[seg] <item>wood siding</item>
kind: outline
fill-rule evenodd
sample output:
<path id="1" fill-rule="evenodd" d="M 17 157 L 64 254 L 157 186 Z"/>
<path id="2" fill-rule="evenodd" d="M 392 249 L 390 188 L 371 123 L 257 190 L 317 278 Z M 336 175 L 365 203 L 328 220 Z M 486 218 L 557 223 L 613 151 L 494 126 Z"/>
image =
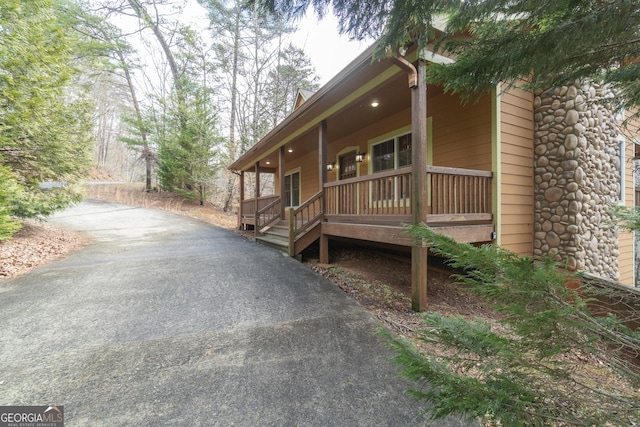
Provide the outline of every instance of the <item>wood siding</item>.
<path id="1" fill-rule="evenodd" d="M 534 166 L 533 135 L 534 130 L 533 117 L 533 93 L 517 89 L 512 89 L 501 94 L 499 98 L 500 125 L 498 137 L 499 157 L 501 175 L 499 215 L 500 226 L 500 245 L 505 248 L 521 255 L 533 255 L 534 189 Z"/>
<path id="2" fill-rule="evenodd" d="M 625 206 L 632 207 L 635 205 L 635 194 L 634 167 L 635 145 L 631 138 L 636 138 L 640 139 L 640 135 L 632 131 L 640 126 L 640 120 L 635 119 L 622 134 L 626 136 L 625 143 L 624 181 L 625 185 L 624 193 Z M 630 286 L 635 286 L 635 259 L 637 255 L 635 252 L 635 241 L 633 232 L 621 231 L 619 235 L 619 250 L 618 267 L 620 276 L 619 281 Z"/>
<path id="3" fill-rule="evenodd" d="M 432 119 L 432 134 L 433 146 L 431 164 L 437 166 L 455 167 L 491 171 L 491 144 L 492 138 L 491 129 L 491 98 L 485 95 L 477 102 L 462 107 L 460 97 L 442 94 L 428 99 L 427 113 Z"/>
<path id="4" fill-rule="evenodd" d="M 410 105 L 407 108 L 361 129 L 344 137 L 334 140 L 331 139 L 331 123 L 329 120 L 329 129 L 328 160 L 338 165 L 338 159 L 339 155 L 344 154 L 345 150 L 350 151 L 354 149 L 367 154 L 362 162 L 358 164 L 358 172 L 357 176 L 364 176 L 369 174 L 369 141 L 382 135 L 411 124 L 411 114 Z M 334 171 L 328 172 L 327 179 L 328 182 L 336 181 L 339 173 L 336 167 Z"/>
<path id="5" fill-rule="evenodd" d="M 302 204 L 312 196 L 319 191 L 318 172 L 318 151 L 316 149 L 295 158 L 291 161 L 285 163 L 285 170 L 288 171 L 300 168 L 300 203 Z"/>

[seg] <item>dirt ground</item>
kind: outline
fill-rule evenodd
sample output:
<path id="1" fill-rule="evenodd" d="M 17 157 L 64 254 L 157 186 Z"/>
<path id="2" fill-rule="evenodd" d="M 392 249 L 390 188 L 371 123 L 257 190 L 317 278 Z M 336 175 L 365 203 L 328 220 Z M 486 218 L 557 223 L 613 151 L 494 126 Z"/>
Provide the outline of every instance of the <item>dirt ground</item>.
<path id="1" fill-rule="evenodd" d="M 32 221 L 24 221 L 20 230 L 9 240 L 0 242 L 0 280 L 26 273 L 36 266 L 49 262 L 80 248 L 89 243 L 90 239 L 86 236 L 49 225 L 44 222 Z"/>

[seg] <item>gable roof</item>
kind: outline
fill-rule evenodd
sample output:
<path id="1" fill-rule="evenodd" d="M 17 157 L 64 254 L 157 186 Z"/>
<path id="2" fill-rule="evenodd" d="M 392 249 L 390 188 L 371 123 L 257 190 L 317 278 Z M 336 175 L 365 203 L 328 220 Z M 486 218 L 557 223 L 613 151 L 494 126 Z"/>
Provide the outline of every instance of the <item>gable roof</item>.
<path id="1" fill-rule="evenodd" d="M 302 89 L 298 89 L 296 97 L 294 102 L 293 109 L 294 110 L 296 109 L 309 98 L 315 93 L 309 90 Z"/>

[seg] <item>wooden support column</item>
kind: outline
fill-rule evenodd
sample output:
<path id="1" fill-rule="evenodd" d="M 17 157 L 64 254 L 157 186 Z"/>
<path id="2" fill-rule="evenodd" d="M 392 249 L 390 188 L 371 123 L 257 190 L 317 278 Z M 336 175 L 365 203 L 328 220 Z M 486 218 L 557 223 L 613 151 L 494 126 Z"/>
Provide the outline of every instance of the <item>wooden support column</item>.
<path id="1" fill-rule="evenodd" d="M 414 85 L 411 89 L 412 97 L 412 179 L 413 185 L 411 198 L 413 218 L 413 224 L 419 224 L 426 221 L 428 210 L 428 199 L 427 166 L 428 162 L 427 155 L 427 91 L 425 79 L 426 64 L 424 60 L 419 60 L 417 68 L 417 74 Z M 423 311 L 427 304 L 427 271 L 428 249 L 423 242 L 414 242 L 412 249 L 412 308 L 416 311 Z"/>
<path id="2" fill-rule="evenodd" d="M 327 146 L 328 142 L 327 137 L 327 123 L 324 119 L 319 126 L 318 139 L 318 151 L 319 191 L 324 191 L 324 186 L 327 181 L 327 171 L 326 167 L 327 163 Z M 322 225 L 321 225 L 321 230 L 319 242 L 319 263 L 329 263 L 328 237 L 322 233 Z M 323 214 L 325 211 L 325 201 L 323 196 L 321 200 L 320 209 Z"/>
<path id="3" fill-rule="evenodd" d="M 242 220 L 243 210 L 242 212 L 243 205 L 243 201 L 245 196 L 244 192 L 245 178 L 245 172 L 241 170 L 240 174 L 239 193 L 238 219 L 238 229 L 242 230 L 243 228 Z"/>
<path id="4" fill-rule="evenodd" d="M 280 218 L 283 219 L 285 218 L 285 149 L 283 145 L 279 150 L 278 171 L 279 188 L 280 204 Z"/>
<path id="5" fill-rule="evenodd" d="M 327 160 L 327 123 L 324 119 L 319 126 L 318 139 L 318 160 L 319 182 L 319 191 L 323 191 L 325 182 L 327 181 L 327 172 L 326 168 Z"/>
<path id="6" fill-rule="evenodd" d="M 257 237 L 258 233 L 258 218 L 259 202 L 258 200 L 260 196 L 260 181 L 259 162 L 255 162 L 255 187 L 254 191 L 255 199 L 254 222 L 254 236 Z"/>

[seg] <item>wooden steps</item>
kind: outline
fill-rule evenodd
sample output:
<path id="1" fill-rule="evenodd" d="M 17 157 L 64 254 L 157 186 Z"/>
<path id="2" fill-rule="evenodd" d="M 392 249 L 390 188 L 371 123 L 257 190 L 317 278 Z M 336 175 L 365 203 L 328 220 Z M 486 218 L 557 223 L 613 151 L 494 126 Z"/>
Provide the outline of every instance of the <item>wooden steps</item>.
<path id="1" fill-rule="evenodd" d="M 300 234 L 296 240 L 293 252 L 289 247 L 289 220 L 280 220 L 272 225 L 261 234 L 256 237 L 256 242 L 275 248 L 293 256 L 297 255 L 316 240 L 320 237 L 320 223 Z"/>
<path id="2" fill-rule="evenodd" d="M 289 226 L 287 220 L 280 220 L 256 237 L 256 242 L 275 248 L 289 254 Z"/>

